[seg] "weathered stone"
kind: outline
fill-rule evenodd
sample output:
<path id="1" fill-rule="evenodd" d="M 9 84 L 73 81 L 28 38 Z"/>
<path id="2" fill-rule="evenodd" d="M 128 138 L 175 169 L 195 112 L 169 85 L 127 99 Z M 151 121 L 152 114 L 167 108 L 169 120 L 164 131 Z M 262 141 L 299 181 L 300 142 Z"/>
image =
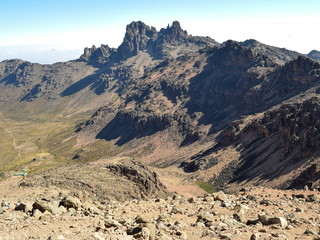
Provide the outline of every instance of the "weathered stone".
<path id="1" fill-rule="evenodd" d="M 46 221 L 50 220 L 52 216 L 52 214 L 50 212 L 46 211 L 44 212 L 43 213 L 39 218 L 39 220 Z"/>
<path id="2" fill-rule="evenodd" d="M 146 227 L 142 227 L 141 231 L 141 235 L 143 238 L 144 239 L 149 239 L 150 237 L 150 229 Z"/>
<path id="3" fill-rule="evenodd" d="M 195 203 L 196 201 L 194 197 L 192 197 L 188 199 L 188 202 L 191 203 Z"/>
<path id="4" fill-rule="evenodd" d="M 81 203 L 79 199 L 78 198 L 67 196 L 69 197 L 65 197 L 62 201 L 61 199 L 60 205 L 61 205 L 68 209 L 73 208 L 77 210 L 81 207 Z"/>
<path id="5" fill-rule="evenodd" d="M 240 228 L 245 226 L 246 225 L 234 219 L 225 219 L 224 222 L 226 224 L 230 227 L 233 228 Z"/>
<path id="6" fill-rule="evenodd" d="M 168 219 L 168 215 L 166 214 L 162 214 L 158 216 L 157 221 L 160 222 L 166 222 L 170 219 Z"/>
<path id="7" fill-rule="evenodd" d="M 100 232 L 96 232 L 92 235 L 93 239 L 100 240 L 105 240 L 106 238 L 102 236 L 102 234 Z"/>
<path id="8" fill-rule="evenodd" d="M 97 214 L 96 215 L 102 214 L 101 210 L 100 210 L 96 207 L 95 206 L 91 206 L 91 208 L 90 206 L 88 210 L 93 214 Z"/>
<path id="9" fill-rule="evenodd" d="M 59 209 L 58 206 L 57 206 L 50 202 L 43 200 L 38 200 L 32 205 L 33 209 L 34 210 L 38 209 L 39 210 L 43 213 L 46 211 L 50 212 L 50 213 L 55 215 L 59 213 Z"/>
<path id="10" fill-rule="evenodd" d="M 27 204 L 23 203 L 19 203 L 15 208 L 15 211 L 20 211 L 27 212 L 29 210 Z"/>
<path id="11" fill-rule="evenodd" d="M 214 216 L 210 213 L 206 212 L 201 214 L 200 214 L 197 219 L 197 222 L 204 222 L 204 223 L 208 222 L 212 222 L 214 220 Z"/>
<path id="12" fill-rule="evenodd" d="M 304 199 L 305 197 L 305 195 L 303 194 L 293 194 L 292 196 L 293 198 Z"/>
<path id="13" fill-rule="evenodd" d="M 260 236 L 260 234 L 256 233 L 255 233 L 251 235 L 250 240 L 259 240 Z"/>
<path id="14" fill-rule="evenodd" d="M 173 207 L 171 211 L 172 214 L 182 214 L 182 210 L 176 207 Z"/>
<path id="15" fill-rule="evenodd" d="M 135 221 L 137 223 L 149 223 L 149 220 L 143 215 L 137 215 Z"/>
<path id="16" fill-rule="evenodd" d="M 238 211 L 238 212 L 233 214 L 234 219 L 242 223 L 246 223 L 248 221 L 247 216 L 244 211 Z"/>
<path id="17" fill-rule="evenodd" d="M 223 222 L 222 222 L 218 223 L 218 225 L 216 227 L 216 229 L 220 231 L 224 231 L 228 230 L 229 226 L 229 225 Z"/>
<path id="18" fill-rule="evenodd" d="M 319 199 L 316 195 L 312 194 L 313 195 L 308 195 L 306 199 L 306 202 L 314 202 L 319 201 Z"/>
<path id="19" fill-rule="evenodd" d="M 223 202 L 227 202 L 229 201 L 228 197 L 223 193 L 225 192 L 220 191 L 218 192 L 212 194 L 212 195 L 214 198 L 214 200 Z"/>
<path id="20" fill-rule="evenodd" d="M 208 202 L 212 202 L 215 200 L 213 199 L 215 198 L 211 197 L 208 196 L 204 198 L 204 201 Z"/>
<path id="21" fill-rule="evenodd" d="M 62 213 L 66 213 L 67 211 L 67 209 L 63 206 L 59 206 L 58 210 L 60 214 Z"/>
<path id="22" fill-rule="evenodd" d="M 50 235 L 49 240 L 61 240 L 66 238 L 62 235 L 57 235 L 59 236 L 51 236 Z"/>
<path id="23" fill-rule="evenodd" d="M 222 233 L 219 235 L 220 239 L 231 240 L 232 240 L 231 235 L 232 234 L 226 233 Z"/>
<path id="24" fill-rule="evenodd" d="M 105 222 L 105 226 L 106 228 L 115 227 L 121 226 L 122 225 L 118 222 L 112 219 L 106 219 Z"/>
<path id="25" fill-rule="evenodd" d="M 320 236 L 320 235 L 313 230 L 311 229 L 306 229 L 304 233 L 304 234 L 313 236 L 318 237 Z"/>
<path id="26" fill-rule="evenodd" d="M 229 202 L 225 201 L 221 202 L 221 207 L 223 207 L 227 208 L 231 206 Z"/>
<path id="27" fill-rule="evenodd" d="M 258 213 L 258 218 L 259 222 L 260 222 L 264 225 L 269 225 L 269 223 L 267 215 L 264 213 L 260 213 L 259 215 Z"/>
<path id="28" fill-rule="evenodd" d="M 82 208 L 85 209 L 89 210 L 89 209 L 92 205 L 92 204 L 86 201 L 86 203 L 85 201 L 82 205 Z"/>
<path id="29" fill-rule="evenodd" d="M 282 227 L 281 228 L 285 229 L 288 225 L 288 223 L 286 219 L 282 217 L 272 217 L 274 218 L 269 218 L 268 221 L 269 224 L 278 224 Z"/>
<path id="30" fill-rule="evenodd" d="M 130 235 L 135 235 L 136 238 L 138 233 L 139 234 L 140 234 L 142 229 L 140 226 L 135 227 L 129 228 L 127 230 L 127 234 Z"/>
<path id="31" fill-rule="evenodd" d="M 260 201 L 260 205 L 265 205 L 266 206 L 270 205 L 270 201 L 265 199 L 264 199 Z"/>
<path id="32" fill-rule="evenodd" d="M 35 209 L 34 211 L 33 209 L 32 215 L 33 217 L 38 218 L 42 215 L 42 213 L 39 209 Z"/>

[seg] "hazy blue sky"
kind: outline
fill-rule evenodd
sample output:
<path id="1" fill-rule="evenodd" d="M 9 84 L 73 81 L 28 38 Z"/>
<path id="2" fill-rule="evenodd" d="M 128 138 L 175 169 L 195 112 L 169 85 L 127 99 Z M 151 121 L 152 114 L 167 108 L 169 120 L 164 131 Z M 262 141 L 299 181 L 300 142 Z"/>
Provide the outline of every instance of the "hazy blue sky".
<path id="1" fill-rule="evenodd" d="M 176 20 L 180 22 L 183 29 L 187 30 L 191 35 L 202 35 L 209 36 L 221 43 L 229 39 L 241 41 L 253 38 L 263 43 L 298 51 L 302 53 L 306 53 L 313 49 L 320 50 L 320 0 L 270 0 L 266 1 L 252 0 L 229 0 L 225 1 L 219 0 L 177 1 L 171 0 L 151 1 L 141 0 L 134 1 L 108 0 L 76 0 L 11 0 L 1 2 L 0 25 L 0 60 L 12 58 L 20 58 L 34 62 L 49 63 L 77 58 L 82 52 L 84 47 L 94 45 L 107 44 L 113 47 L 117 47 L 123 39 L 126 25 L 133 21 L 140 20 L 159 29 L 166 26 Z"/>

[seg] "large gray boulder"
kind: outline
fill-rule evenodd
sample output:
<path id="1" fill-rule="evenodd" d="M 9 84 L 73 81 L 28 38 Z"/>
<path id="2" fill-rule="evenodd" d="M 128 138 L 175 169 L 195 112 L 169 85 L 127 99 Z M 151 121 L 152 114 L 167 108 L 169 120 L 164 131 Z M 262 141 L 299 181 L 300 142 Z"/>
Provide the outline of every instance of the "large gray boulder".
<path id="1" fill-rule="evenodd" d="M 35 210 L 37 209 L 43 213 L 46 211 L 50 212 L 51 214 L 55 215 L 59 213 L 59 207 L 58 205 L 46 200 L 37 200 L 32 206 L 33 210 Z"/>

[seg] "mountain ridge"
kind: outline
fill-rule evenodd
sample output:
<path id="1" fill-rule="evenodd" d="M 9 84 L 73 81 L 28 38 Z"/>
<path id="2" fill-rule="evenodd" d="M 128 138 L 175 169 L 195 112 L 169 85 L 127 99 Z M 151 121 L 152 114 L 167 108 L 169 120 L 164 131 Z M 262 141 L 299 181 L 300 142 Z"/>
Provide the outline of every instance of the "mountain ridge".
<path id="1" fill-rule="evenodd" d="M 253 174 L 247 177 L 240 177 L 247 170 L 239 162 L 250 162 L 250 154 L 243 157 L 241 146 L 247 148 L 247 143 L 240 146 L 225 137 L 228 136 L 236 142 L 242 134 L 228 132 L 230 127 L 241 130 L 245 126 L 250 126 L 267 112 L 276 112 L 284 104 L 295 106 L 300 102 L 319 97 L 320 63 L 298 52 L 266 45 L 252 39 L 241 42 L 230 40 L 220 43 L 208 37 L 195 37 L 187 33 L 177 21 L 158 31 L 138 20 L 127 25 L 123 43 L 117 48 L 110 48 L 107 44 L 100 47 L 85 48 L 84 53 L 76 60 L 48 65 L 30 63 L 20 60 L 8 60 L 0 63 L 0 103 L 2 114 L 15 117 L 18 113 L 30 117 L 41 116 L 45 119 L 56 115 L 65 118 L 76 118 L 69 127 L 68 134 L 59 134 L 65 137 L 56 143 L 61 147 L 66 143 L 71 144 L 70 139 L 76 143 L 62 157 L 66 160 L 88 161 L 90 154 L 97 148 L 97 154 L 92 160 L 104 157 L 105 151 L 100 151 L 100 145 L 112 146 L 110 152 L 138 156 L 140 160 L 154 166 L 163 167 L 182 166 L 194 178 L 222 187 L 236 182 L 239 186 L 247 181 L 253 184 L 269 184 L 273 187 L 291 182 L 311 164 L 318 164 L 317 151 L 306 157 L 294 176 L 279 171 L 269 177 L 282 179 L 277 182 L 268 181 Z M 266 159 L 265 168 L 274 163 L 273 156 Z M 254 137 L 254 132 L 248 135 L 244 134 L 244 138 Z M 313 114 L 310 109 L 303 109 L 308 114 Z M 229 141 L 229 145 L 220 145 Z M 32 165 L 24 161 L 27 167 Z M 237 124 L 240 120 L 246 123 Z"/>

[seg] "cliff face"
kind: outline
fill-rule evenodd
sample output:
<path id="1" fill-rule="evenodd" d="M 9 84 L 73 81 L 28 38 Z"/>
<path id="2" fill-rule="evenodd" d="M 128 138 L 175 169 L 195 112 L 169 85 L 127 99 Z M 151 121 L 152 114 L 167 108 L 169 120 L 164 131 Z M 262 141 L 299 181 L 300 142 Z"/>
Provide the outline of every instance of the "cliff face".
<path id="1" fill-rule="evenodd" d="M 252 121 L 245 123 L 242 121 L 237 121 L 229 125 L 221 134 L 220 140 L 216 146 L 208 151 L 195 157 L 190 163 L 185 163 L 183 167 L 187 170 L 196 170 L 192 167 L 210 159 L 210 154 L 231 146 L 239 152 L 239 158 L 225 168 L 230 170 L 226 181 L 232 183 L 245 181 L 254 179 L 263 182 L 267 181 L 273 185 L 271 186 L 284 188 L 291 187 L 302 188 L 306 185 L 313 186 L 317 186 L 319 179 L 318 169 L 319 163 L 319 126 L 320 102 L 318 98 L 312 98 L 297 103 L 285 104 L 281 106 L 276 110 L 268 111 L 261 116 Z M 221 172 L 215 179 L 218 185 L 223 183 L 218 181 L 225 173 Z M 294 175 L 300 172 L 300 175 Z"/>

